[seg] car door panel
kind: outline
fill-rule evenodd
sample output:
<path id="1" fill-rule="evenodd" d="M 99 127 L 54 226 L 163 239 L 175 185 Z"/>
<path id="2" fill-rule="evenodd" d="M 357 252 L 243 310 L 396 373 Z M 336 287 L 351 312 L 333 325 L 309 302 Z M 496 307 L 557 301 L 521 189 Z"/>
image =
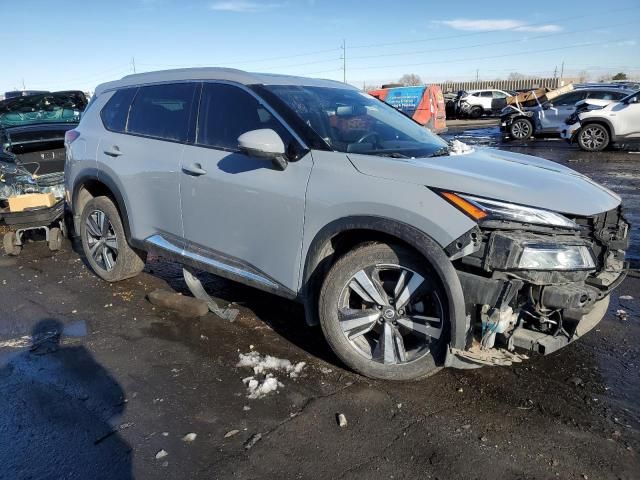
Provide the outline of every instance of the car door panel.
<path id="1" fill-rule="evenodd" d="M 618 137 L 636 138 L 640 138 L 640 103 L 628 102 L 630 103 L 619 103 L 611 107 L 611 120 L 615 127 L 615 132 Z"/>
<path id="2" fill-rule="evenodd" d="M 293 162 L 283 171 L 276 169 L 270 161 L 249 156 L 237 150 L 237 135 L 261 127 L 275 126 L 273 117 L 263 121 L 267 117 L 254 96 L 239 87 L 224 84 L 204 83 L 200 109 L 198 143 L 210 145 L 187 145 L 184 150 L 180 180 L 183 224 L 188 250 L 203 257 L 209 264 L 219 268 L 235 268 L 238 275 L 261 282 L 267 287 L 292 291 L 296 289 L 299 274 L 304 218 L 306 190 L 313 164 L 310 152 Z M 207 122 L 208 105 L 222 117 Z M 194 165 L 205 173 L 195 175 L 189 171 Z M 256 119 L 256 106 L 260 112 Z"/>

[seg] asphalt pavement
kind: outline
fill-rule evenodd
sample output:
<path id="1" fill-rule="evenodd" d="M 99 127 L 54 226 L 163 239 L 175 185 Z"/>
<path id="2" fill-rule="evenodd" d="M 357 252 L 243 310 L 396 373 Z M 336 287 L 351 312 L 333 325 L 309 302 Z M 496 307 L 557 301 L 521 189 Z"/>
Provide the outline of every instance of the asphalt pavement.
<path id="1" fill-rule="evenodd" d="M 207 283 L 220 305 L 240 311 L 234 323 L 211 314 L 194 320 L 152 306 L 144 296 L 159 287 L 187 293 L 178 266 L 150 256 L 144 274 L 117 284 L 107 284 L 93 275 L 70 243 L 53 255 L 42 242 L 28 244 L 19 258 L 0 257 L 0 479 L 125 479 L 129 478 L 248 479 L 635 479 L 640 478 L 640 375 L 638 370 L 640 330 L 640 273 L 635 269 L 615 293 L 605 319 L 587 337 L 548 357 L 536 357 L 513 367 L 485 368 L 471 371 L 447 370 L 420 382 L 392 383 L 369 380 L 347 370 L 331 353 L 318 329 L 306 327 L 300 306 L 212 276 Z M 473 144 L 492 146 L 550 158 L 588 175 L 622 195 L 633 228 L 632 268 L 640 269 L 640 155 L 621 151 L 587 154 L 558 140 L 503 144 L 495 126 L 469 130 L 464 125 L 451 128 L 448 134 Z M 251 389 L 251 378 L 260 382 L 272 377 L 274 390 L 261 396 Z"/>

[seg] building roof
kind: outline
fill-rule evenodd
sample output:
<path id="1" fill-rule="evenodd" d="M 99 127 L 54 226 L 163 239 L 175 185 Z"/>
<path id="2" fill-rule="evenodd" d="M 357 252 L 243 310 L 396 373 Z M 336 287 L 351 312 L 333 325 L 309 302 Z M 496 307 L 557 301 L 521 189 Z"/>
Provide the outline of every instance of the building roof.
<path id="1" fill-rule="evenodd" d="M 338 81 L 283 75 L 256 73 L 252 73 L 230 68 L 203 67 L 201 68 L 189 68 L 158 71 L 128 75 L 119 80 L 104 83 L 96 87 L 96 95 L 113 89 L 138 85 L 171 81 L 202 80 L 223 80 L 248 85 L 260 84 L 265 85 L 289 85 L 312 86 L 354 89 L 356 88 Z"/>

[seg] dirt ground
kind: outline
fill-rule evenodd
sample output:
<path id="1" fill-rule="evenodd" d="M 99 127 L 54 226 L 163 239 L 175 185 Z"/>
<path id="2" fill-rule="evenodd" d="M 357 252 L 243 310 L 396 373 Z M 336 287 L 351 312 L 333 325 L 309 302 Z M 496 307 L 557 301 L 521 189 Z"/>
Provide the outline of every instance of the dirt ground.
<path id="1" fill-rule="evenodd" d="M 241 312 L 233 323 L 211 314 L 195 320 L 153 307 L 144 296 L 155 288 L 171 288 L 186 293 L 179 267 L 152 256 L 142 276 L 116 284 L 104 283 L 92 274 L 68 242 L 63 251 L 51 254 L 43 243 L 28 244 L 18 259 L 0 256 L 0 479 L 125 479 L 129 478 L 286 479 L 640 479 L 640 374 L 638 369 L 640 336 L 640 168 L 640 155 L 618 151 L 589 155 L 558 141 L 532 141 L 527 144 L 501 144 L 496 127 L 472 130 L 456 127 L 449 132 L 470 143 L 491 145 L 550 158 L 583 172 L 622 194 L 633 226 L 632 272 L 613 296 L 607 317 L 587 337 L 548 357 L 537 357 L 516 366 L 465 371 L 447 369 L 426 380 L 410 383 L 388 383 L 369 380 L 347 371 L 331 353 L 317 328 L 307 328 L 298 305 L 217 278 L 208 279 L 218 301 Z M 254 374 L 250 367 L 237 367 L 239 354 L 254 351 L 306 364 L 297 378 L 280 369 L 272 372 L 283 385 L 263 398 L 249 399 L 243 379 Z M 348 425 L 339 428 L 337 414 L 344 414 Z"/>

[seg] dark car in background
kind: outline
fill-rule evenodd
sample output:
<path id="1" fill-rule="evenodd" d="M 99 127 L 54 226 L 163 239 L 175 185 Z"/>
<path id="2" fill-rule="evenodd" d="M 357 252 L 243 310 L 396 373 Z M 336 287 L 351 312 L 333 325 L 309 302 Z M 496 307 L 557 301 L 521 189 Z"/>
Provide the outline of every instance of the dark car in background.
<path id="1" fill-rule="evenodd" d="M 64 141 L 65 133 L 76 127 L 88 103 L 87 96 L 81 91 L 61 91 L 40 93 L 24 96 L 18 96 L 0 101 L 0 202 L 4 202 L 10 196 L 25 193 L 52 191 L 59 198 L 63 196 L 64 166 L 65 156 Z"/>

